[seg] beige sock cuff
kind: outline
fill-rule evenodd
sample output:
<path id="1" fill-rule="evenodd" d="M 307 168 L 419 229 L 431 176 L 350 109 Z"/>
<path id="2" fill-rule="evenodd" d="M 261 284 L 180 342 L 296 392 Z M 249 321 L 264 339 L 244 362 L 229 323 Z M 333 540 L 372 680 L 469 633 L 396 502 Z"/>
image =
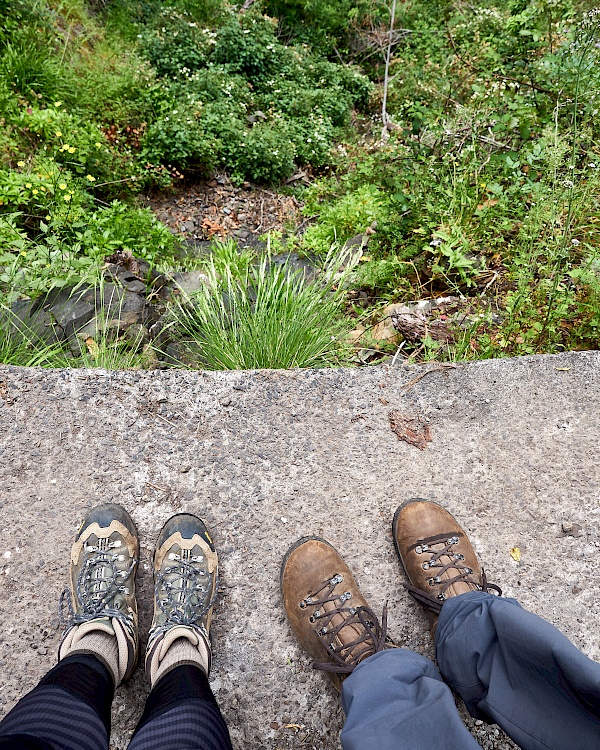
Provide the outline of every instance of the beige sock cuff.
<path id="1" fill-rule="evenodd" d="M 211 652 L 210 645 L 207 638 L 196 630 L 185 626 L 176 626 L 167 631 L 152 647 L 146 665 L 147 672 L 152 686 L 162 677 L 174 668 L 186 664 L 192 664 L 198 666 L 208 675 L 210 670 Z"/>
<path id="2" fill-rule="evenodd" d="M 98 658 L 107 668 L 111 674 L 114 684 L 118 685 L 120 681 L 119 668 L 119 645 L 110 624 L 108 633 L 105 628 L 90 628 L 92 622 L 73 627 L 59 648 L 59 660 L 76 653 L 85 654 L 90 654 Z"/>
<path id="3" fill-rule="evenodd" d="M 69 655 L 77 653 L 90 654 L 97 657 L 108 669 L 113 679 L 115 686 L 119 685 L 125 676 L 129 667 L 130 651 L 126 633 L 120 623 L 109 618 L 102 618 L 84 623 L 70 629 L 59 648 L 59 661 Z"/>

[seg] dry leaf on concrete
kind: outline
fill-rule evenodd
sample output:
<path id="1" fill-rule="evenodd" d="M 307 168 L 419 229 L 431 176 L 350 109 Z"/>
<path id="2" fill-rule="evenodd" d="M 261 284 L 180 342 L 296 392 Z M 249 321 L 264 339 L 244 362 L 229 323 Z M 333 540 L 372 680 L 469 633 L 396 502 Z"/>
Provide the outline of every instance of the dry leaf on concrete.
<path id="1" fill-rule="evenodd" d="M 397 435 L 398 439 L 403 441 L 421 450 L 425 449 L 428 442 L 432 441 L 431 432 L 429 426 L 423 417 L 419 416 L 409 416 L 394 410 L 389 413 L 388 417 L 392 431 Z"/>

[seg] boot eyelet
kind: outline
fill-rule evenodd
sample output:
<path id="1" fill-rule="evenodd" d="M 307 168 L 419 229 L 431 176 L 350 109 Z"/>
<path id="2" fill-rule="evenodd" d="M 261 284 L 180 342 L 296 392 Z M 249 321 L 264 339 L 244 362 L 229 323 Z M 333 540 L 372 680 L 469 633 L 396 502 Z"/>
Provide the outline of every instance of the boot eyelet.
<path id="1" fill-rule="evenodd" d="M 422 567 L 424 570 L 428 570 L 430 567 L 429 563 L 428 562 L 424 562 L 422 565 Z"/>

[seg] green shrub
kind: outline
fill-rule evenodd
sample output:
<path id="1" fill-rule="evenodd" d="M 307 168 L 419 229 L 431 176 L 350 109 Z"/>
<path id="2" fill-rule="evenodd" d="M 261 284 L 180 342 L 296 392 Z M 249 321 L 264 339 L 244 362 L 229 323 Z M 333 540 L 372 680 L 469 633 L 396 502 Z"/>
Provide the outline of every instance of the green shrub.
<path id="1" fill-rule="evenodd" d="M 181 169 L 196 167 L 207 173 L 214 166 L 215 144 L 212 138 L 207 137 L 194 111 L 181 104 L 159 117 L 148 127 L 142 142 L 144 159 L 153 164 L 166 164 L 170 167 L 177 167 Z"/>
<path id="2" fill-rule="evenodd" d="M 385 194 L 377 188 L 371 185 L 364 185 L 333 202 L 323 205 L 319 201 L 318 188 L 308 195 L 305 208 L 306 214 L 319 213 L 319 223 L 309 227 L 304 236 L 306 245 L 320 252 L 326 252 L 334 242 L 343 243 L 354 235 L 363 232 L 375 222 L 379 221 L 386 213 L 386 206 L 387 202 Z"/>
<path id="3" fill-rule="evenodd" d="M 275 36 L 275 27 L 271 19 L 253 14 L 246 14 L 241 17 L 232 15 L 217 32 L 214 54 L 214 62 L 226 64 L 231 71 L 240 73 L 251 79 L 261 79 L 272 74 L 277 74 L 281 62 L 287 51 L 277 40 Z"/>

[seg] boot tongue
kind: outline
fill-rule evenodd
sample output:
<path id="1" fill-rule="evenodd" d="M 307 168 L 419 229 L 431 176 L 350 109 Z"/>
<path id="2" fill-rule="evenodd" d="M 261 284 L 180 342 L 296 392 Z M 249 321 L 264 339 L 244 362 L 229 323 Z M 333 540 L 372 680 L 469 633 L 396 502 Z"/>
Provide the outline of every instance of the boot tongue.
<path id="1" fill-rule="evenodd" d="M 340 626 L 340 629 L 336 635 L 335 640 L 338 644 L 338 648 L 343 648 L 358 639 L 360 641 L 350 650 L 344 652 L 347 659 L 351 661 L 353 657 L 360 655 L 360 661 L 375 653 L 374 648 L 369 648 L 369 641 L 362 636 L 365 636 L 365 628 L 361 624 L 355 623 L 347 623 L 352 613 L 346 612 L 334 614 L 327 626 L 330 630 Z M 322 611 L 328 613 L 336 610 L 340 608 L 348 609 L 352 606 L 350 602 L 343 602 L 338 600 L 338 602 L 327 602 L 320 606 Z"/>

